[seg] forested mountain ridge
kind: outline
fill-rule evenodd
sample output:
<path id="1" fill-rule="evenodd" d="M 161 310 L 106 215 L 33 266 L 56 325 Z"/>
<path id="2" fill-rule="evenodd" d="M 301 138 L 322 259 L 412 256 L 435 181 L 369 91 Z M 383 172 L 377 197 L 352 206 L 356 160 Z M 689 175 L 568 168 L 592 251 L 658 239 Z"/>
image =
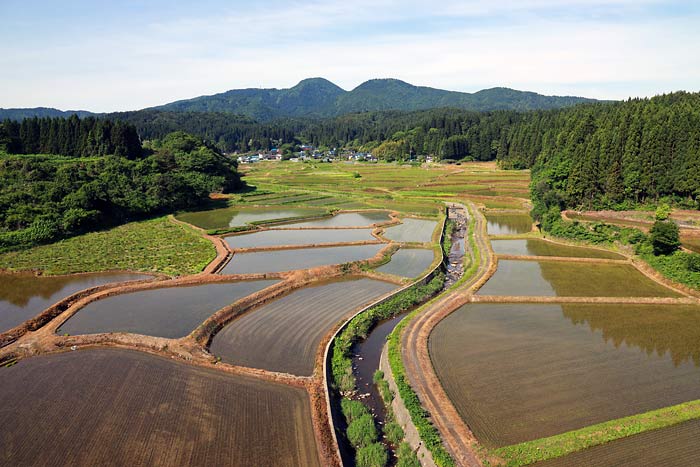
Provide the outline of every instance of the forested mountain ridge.
<path id="1" fill-rule="evenodd" d="M 155 107 L 156 110 L 209 112 L 223 112 L 245 115 L 261 121 L 268 121 L 279 118 L 292 117 L 333 117 L 349 113 L 385 110 L 402 110 L 407 111 L 446 107 L 478 111 L 497 110 L 526 110 L 559 108 L 595 100 L 577 97 L 544 96 L 539 94 L 503 88 L 486 89 L 472 94 L 412 85 L 396 79 L 372 79 L 347 92 L 324 78 L 310 78 L 289 89 L 247 89 L 231 90 L 223 93 L 183 100 Z"/>
<path id="2" fill-rule="evenodd" d="M 35 117 L 44 118 L 51 118 L 62 117 L 67 118 L 74 114 L 80 117 L 94 116 L 98 114 L 82 110 L 71 110 L 63 111 L 55 108 L 39 107 L 35 108 L 0 108 L 0 120 L 10 119 L 8 120 L 20 121 L 26 118 L 31 118 Z"/>

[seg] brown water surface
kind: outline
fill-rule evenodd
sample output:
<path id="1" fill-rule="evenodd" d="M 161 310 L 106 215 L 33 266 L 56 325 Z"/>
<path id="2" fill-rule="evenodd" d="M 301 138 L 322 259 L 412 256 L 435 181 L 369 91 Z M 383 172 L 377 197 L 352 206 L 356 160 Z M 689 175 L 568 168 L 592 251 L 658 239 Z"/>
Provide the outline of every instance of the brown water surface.
<path id="1" fill-rule="evenodd" d="M 532 230 L 533 224 L 532 218 L 527 214 L 486 214 L 487 224 L 487 233 L 490 235 L 512 235 L 528 233 Z"/>
<path id="2" fill-rule="evenodd" d="M 71 335 L 90 334 L 109 332 L 125 332 L 171 338 L 179 338 L 187 335 L 218 310 L 277 282 L 273 280 L 261 280 L 161 288 L 121 294 L 92 302 L 80 310 L 57 329 L 58 334 L 67 333 Z"/>
<path id="3" fill-rule="evenodd" d="M 573 296 L 590 297 L 594 296 L 611 297 L 676 297 L 680 295 L 650 279 L 629 264 L 608 264 L 544 261 L 499 260 L 497 271 L 477 293 L 478 295 L 519 296 Z"/>
<path id="4" fill-rule="evenodd" d="M 539 239 L 513 239 L 511 240 L 491 240 L 491 244 L 493 249 L 496 254 L 511 255 L 536 256 L 548 256 L 571 257 L 591 258 L 625 260 L 625 257 L 616 253 L 598 249 L 567 245 L 555 243 Z"/>
<path id="5" fill-rule="evenodd" d="M 57 276 L 37 276 L 26 273 L 0 273 L 0 333 L 9 330 L 29 319 L 38 315 L 44 310 L 62 299 L 82 290 L 114 282 L 120 282 L 146 279 L 152 277 L 144 274 L 118 273 L 103 273 Z"/>
<path id="6" fill-rule="evenodd" d="M 489 447 L 503 446 L 553 435 L 609 420 L 644 412 L 700 398 L 700 307 L 659 305 L 594 305 L 472 304 L 455 311 L 436 326 L 429 339 L 430 354 L 436 371 L 447 393 L 460 414 L 479 440 Z"/>
<path id="7" fill-rule="evenodd" d="M 340 264 L 373 258 L 386 244 L 370 244 L 349 246 L 304 248 L 276 251 L 266 251 L 246 253 L 236 253 L 223 269 L 220 274 L 239 274 L 279 272 L 310 268 L 328 265 Z"/>
<path id="8" fill-rule="evenodd" d="M 311 375 L 314 368 L 315 356 L 322 338 L 331 328 L 354 310 L 359 309 L 398 287 L 394 284 L 364 278 L 325 283 L 300 289 L 248 313 L 233 321 L 215 336 L 211 345 L 211 353 L 232 364 L 306 376 Z"/>

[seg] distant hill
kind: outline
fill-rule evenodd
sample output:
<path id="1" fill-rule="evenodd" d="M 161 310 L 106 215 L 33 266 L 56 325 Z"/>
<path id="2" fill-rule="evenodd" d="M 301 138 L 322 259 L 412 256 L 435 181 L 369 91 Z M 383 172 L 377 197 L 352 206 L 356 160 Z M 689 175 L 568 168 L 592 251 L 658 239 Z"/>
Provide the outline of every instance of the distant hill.
<path id="1" fill-rule="evenodd" d="M 417 86 L 395 79 L 376 79 L 367 81 L 351 91 L 346 91 L 326 79 L 320 78 L 309 78 L 289 89 L 237 89 L 218 94 L 173 102 L 154 108 L 159 110 L 205 112 L 223 112 L 244 115 L 262 121 L 288 117 L 332 117 L 354 112 L 386 110 L 420 110 L 444 107 L 452 107 L 477 111 L 504 110 L 531 110 L 559 108 L 596 100 L 579 97 L 546 96 L 531 92 L 519 91 L 507 88 L 494 88 L 471 93 L 456 92 Z"/>
<path id="2" fill-rule="evenodd" d="M 37 117 L 68 117 L 75 114 L 82 118 L 85 117 L 98 114 L 87 111 L 79 110 L 73 110 L 63 111 L 54 108 L 38 107 L 36 108 L 16 108 L 6 109 L 0 108 L 0 120 L 4 120 L 8 119 L 13 120 L 20 121 L 26 118 Z"/>

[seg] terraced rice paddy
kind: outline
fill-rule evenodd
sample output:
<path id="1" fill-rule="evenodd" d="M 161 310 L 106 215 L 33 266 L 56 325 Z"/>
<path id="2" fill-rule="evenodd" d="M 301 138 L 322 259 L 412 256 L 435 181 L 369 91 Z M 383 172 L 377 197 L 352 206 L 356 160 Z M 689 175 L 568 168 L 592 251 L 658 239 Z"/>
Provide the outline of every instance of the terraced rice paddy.
<path id="1" fill-rule="evenodd" d="M 302 228 L 325 227 L 333 228 L 352 227 L 361 227 L 370 226 L 379 223 L 389 222 L 391 219 L 387 211 L 368 211 L 362 212 L 341 213 L 331 217 L 324 218 L 294 223 L 279 225 L 278 228 Z"/>
<path id="2" fill-rule="evenodd" d="M 700 307 L 639 305 L 571 305 L 472 304 L 464 306 L 447 317 L 436 326 L 429 339 L 430 354 L 436 371 L 448 395 L 477 438 L 487 447 L 498 447 L 549 436 L 590 425 L 700 398 Z"/>
<path id="3" fill-rule="evenodd" d="M 700 253 L 700 236 L 681 236 L 681 241 L 683 246 L 688 249 L 697 253 Z"/>
<path id="4" fill-rule="evenodd" d="M 392 255 L 390 262 L 376 269 L 379 272 L 401 276 L 409 278 L 414 278 L 419 276 L 430 266 L 434 259 L 434 252 L 430 249 L 413 249 L 401 248 Z"/>
<path id="5" fill-rule="evenodd" d="M 348 315 L 396 288 L 394 284 L 368 279 L 355 279 L 322 284 L 300 289 L 248 313 L 233 321 L 215 336 L 211 345 L 211 353 L 232 364 L 300 375 L 312 375 L 316 353 L 323 336 L 335 325 Z"/>
<path id="6" fill-rule="evenodd" d="M 265 221 L 269 221 L 275 219 L 285 219 L 303 217 L 310 217 L 322 215 L 326 212 L 319 209 L 308 209 L 290 208 L 286 209 L 274 208 L 255 208 L 243 209 L 236 207 L 225 208 L 203 211 L 182 213 L 175 216 L 180 220 L 197 226 L 204 229 L 214 229 L 244 226 L 251 223 Z"/>
<path id="7" fill-rule="evenodd" d="M 74 335 L 110 332 L 124 332 L 171 338 L 179 338 L 187 335 L 218 310 L 277 282 L 271 280 L 220 283 L 153 289 L 112 296 L 104 299 L 95 301 L 82 308 L 59 328 L 57 333 Z"/>
<path id="8" fill-rule="evenodd" d="M 670 427 L 638 434 L 628 438 L 624 438 L 548 461 L 535 464 L 536 467 L 659 467 L 695 467 L 700 465 L 700 420 L 693 420 Z"/>
<path id="9" fill-rule="evenodd" d="M 372 234 L 372 229 L 347 229 L 329 230 L 325 229 L 317 230 L 306 230 L 268 230 L 247 234 L 225 237 L 224 239 L 231 248 L 236 249 L 258 248 L 275 246 L 320 244 L 329 243 L 358 242 L 361 241 L 379 241 Z"/>
<path id="10" fill-rule="evenodd" d="M 497 271 L 476 294 L 480 295 L 519 296 L 571 296 L 590 297 L 594 296 L 609 297 L 677 297 L 679 294 L 646 277 L 632 266 L 627 264 L 604 264 L 546 261 L 499 260 Z"/>
<path id="11" fill-rule="evenodd" d="M 266 251 L 235 254 L 229 263 L 222 269 L 221 274 L 243 274 L 280 272 L 301 269 L 307 269 L 327 265 L 340 264 L 368 259 L 373 257 L 387 245 L 381 244 L 331 247 L 305 248 L 277 251 Z"/>
<path id="12" fill-rule="evenodd" d="M 0 273 L 0 333 L 9 330 L 38 315 L 44 310 L 62 299 L 82 290 L 109 283 L 145 279 L 152 276 L 124 273 L 105 273 L 64 276 L 36 276 L 32 274 L 26 274 Z"/>
<path id="13" fill-rule="evenodd" d="M 493 249 L 496 254 L 511 255 L 534 256 L 549 256 L 572 257 L 610 259 L 624 260 L 625 257 L 616 253 L 593 248 L 580 247 L 560 244 L 538 239 L 514 239 L 512 240 L 492 240 L 491 243 Z"/>
<path id="14" fill-rule="evenodd" d="M 276 466 L 302 467 L 320 466 L 311 421 L 309 398 L 304 390 L 260 380 L 213 371 L 138 352 L 109 349 L 79 351 L 28 359 L 10 368 L 1 368 L 2 380 L 0 387 L 0 421 L 3 443 L 0 460 L 3 465 L 67 465 L 86 466 L 109 465 Z"/>
<path id="15" fill-rule="evenodd" d="M 531 231 L 533 226 L 533 219 L 527 214 L 486 214 L 487 224 L 487 233 L 490 235 L 514 235 L 527 233 Z"/>
<path id="16" fill-rule="evenodd" d="M 390 227 L 385 230 L 384 237 L 396 242 L 408 242 L 427 243 L 431 241 L 433 233 L 437 225 L 437 221 L 411 218 L 405 218 L 401 220 L 402 224 L 396 226 Z"/>

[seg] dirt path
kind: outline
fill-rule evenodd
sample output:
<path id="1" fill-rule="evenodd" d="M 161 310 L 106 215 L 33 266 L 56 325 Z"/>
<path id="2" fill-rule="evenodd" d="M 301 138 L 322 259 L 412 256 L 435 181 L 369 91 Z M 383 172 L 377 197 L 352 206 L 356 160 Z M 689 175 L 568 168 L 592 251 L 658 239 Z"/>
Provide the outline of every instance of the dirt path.
<path id="1" fill-rule="evenodd" d="M 456 291 L 449 292 L 406 326 L 402 339 L 403 361 L 410 384 L 431 416 L 432 421 L 439 430 L 446 447 L 460 466 L 472 467 L 481 466 L 475 450 L 477 445 L 475 438 L 456 410 L 444 391 L 434 371 L 428 352 L 427 340 L 433 327 L 445 316 L 469 301 L 469 294 L 474 287 L 480 286 L 480 279 L 491 271 L 492 253 L 485 233 L 486 225 L 485 219 L 472 203 L 470 203 L 475 221 L 475 234 L 478 251 L 473 251 L 467 238 L 465 243 L 472 258 L 480 254 L 480 264 L 476 273 Z"/>

